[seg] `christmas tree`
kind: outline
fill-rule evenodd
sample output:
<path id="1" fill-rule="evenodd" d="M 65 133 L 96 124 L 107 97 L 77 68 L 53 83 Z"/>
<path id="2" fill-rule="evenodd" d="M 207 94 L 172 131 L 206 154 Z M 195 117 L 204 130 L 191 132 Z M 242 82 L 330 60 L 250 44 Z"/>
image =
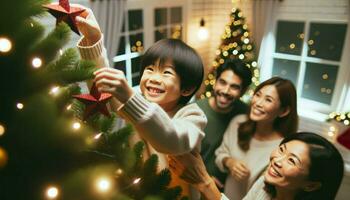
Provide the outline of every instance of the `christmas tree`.
<path id="1" fill-rule="evenodd" d="M 216 51 L 217 56 L 213 62 L 212 67 L 208 74 L 207 78 L 204 83 L 206 87 L 205 93 L 201 95 L 201 98 L 210 97 L 213 86 L 215 82 L 215 73 L 216 69 L 222 65 L 227 59 L 239 59 L 243 60 L 253 73 L 252 83 L 254 83 L 252 87 L 248 90 L 248 94 L 252 96 L 254 86 L 257 86 L 259 83 L 259 71 L 257 67 L 257 64 L 254 53 L 254 46 L 250 38 L 250 34 L 246 23 L 241 10 L 237 8 L 233 8 L 230 15 L 230 22 L 225 25 L 225 29 L 224 33 L 221 37 L 222 41 L 219 47 Z"/>
<path id="2" fill-rule="evenodd" d="M 80 60 L 75 48 L 64 49 L 64 45 L 69 41 L 71 30 L 65 23 L 59 23 L 51 33 L 45 35 L 45 28 L 34 19 L 43 15 L 46 10 L 42 7 L 49 2 L 42 0 L 13 0 L 2 3 L 0 11 L 0 64 L 1 68 L 0 79 L 0 85 L 2 93 L 0 101 L 0 199 L 86 199 L 176 199 L 180 193 L 180 187 L 166 188 L 171 178 L 168 170 L 157 172 L 158 158 L 154 155 L 144 162 L 142 156 L 144 144 L 140 142 L 133 146 L 129 145 L 128 138 L 133 132 L 130 125 L 115 131 L 113 125 L 118 118 L 114 113 L 103 112 L 107 97 L 102 94 L 97 94 L 93 91 L 89 94 L 80 94 L 87 92 L 82 91 L 82 82 L 92 78 L 95 68 L 94 63 Z M 83 97 L 93 101 L 96 95 L 104 100 L 92 102 L 86 102 Z"/>

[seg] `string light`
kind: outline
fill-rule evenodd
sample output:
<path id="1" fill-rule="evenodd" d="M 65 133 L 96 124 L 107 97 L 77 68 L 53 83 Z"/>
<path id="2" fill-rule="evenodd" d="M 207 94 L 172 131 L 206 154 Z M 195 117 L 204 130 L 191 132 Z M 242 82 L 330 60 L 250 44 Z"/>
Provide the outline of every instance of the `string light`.
<path id="1" fill-rule="evenodd" d="M 74 130 L 76 130 L 80 129 L 81 125 L 79 122 L 74 122 L 72 126 Z"/>
<path id="2" fill-rule="evenodd" d="M 59 191 L 57 187 L 51 186 L 46 190 L 46 196 L 50 199 L 54 199 L 58 197 L 59 193 Z"/>
<path id="3" fill-rule="evenodd" d="M 32 60 L 32 66 L 35 68 L 40 68 L 42 65 L 42 60 L 38 57 L 34 57 Z"/>
<path id="4" fill-rule="evenodd" d="M 66 108 L 66 110 L 70 110 L 72 107 L 71 103 L 70 106 L 69 104 Z"/>
<path id="5" fill-rule="evenodd" d="M 98 133 L 100 134 L 96 134 L 94 137 L 95 140 L 97 140 L 101 137 L 103 133 Z"/>
<path id="6" fill-rule="evenodd" d="M 137 178 L 135 179 L 134 179 L 133 183 L 134 185 L 138 184 L 141 180 L 141 178 Z"/>
<path id="7" fill-rule="evenodd" d="M 16 106 L 19 110 L 23 109 L 24 107 L 25 106 L 21 103 L 17 103 Z"/>
<path id="8" fill-rule="evenodd" d="M 344 125 L 349 126 L 350 124 L 350 112 L 342 113 L 337 112 L 333 112 L 329 114 L 329 119 L 332 119 L 337 121 L 338 122 L 342 122 Z"/>
<path id="9" fill-rule="evenodd" d="M 55 95 L 57 94 L 60 88 L 59 86 L 55 86 L 51 88 L 50 93 L 50 94 Z"/>
<path id="10" fill-rule="evenodd" d="M 98 191 L 103 192 L 103 193 L 108 191 L 110 189 L 111 185 L 111 183 L 109 179 L 105 178 L 100 178 L 98 181 L 97 179 L 96 186 L 98 190 Z"/>
<path id="11" fill-rule="evenodd" d="M 5 128 L 1 123 L 0 125 L 0 136 L 4 135 L 5 133 Z"/>
<path id="12" fill-rule="evenodd" d="M 12 48 L 12 44 L 10 40 L 8 38 L 4 37 L 0 37 L 0 52 L 5 53 L 9 52 Z"/>

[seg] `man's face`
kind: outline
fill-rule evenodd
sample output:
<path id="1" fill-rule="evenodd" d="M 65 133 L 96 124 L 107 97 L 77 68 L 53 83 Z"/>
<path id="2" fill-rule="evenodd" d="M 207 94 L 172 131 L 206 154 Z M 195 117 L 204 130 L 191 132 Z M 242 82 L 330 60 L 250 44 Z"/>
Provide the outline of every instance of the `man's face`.
<path id="1" fill-rule="evenodd" d="M 241 78 L 235 74 L 232 70 L 225 70 L 225 71 L 221 73 L 220 77 L 218 77 L 213 88 L 215 104 L 217 110 L 222 111 L 228 110 L 232 108 L 231 107 L 234 101 L 241 96 L 242 86 L 241 87 L 242 82 Z"/>

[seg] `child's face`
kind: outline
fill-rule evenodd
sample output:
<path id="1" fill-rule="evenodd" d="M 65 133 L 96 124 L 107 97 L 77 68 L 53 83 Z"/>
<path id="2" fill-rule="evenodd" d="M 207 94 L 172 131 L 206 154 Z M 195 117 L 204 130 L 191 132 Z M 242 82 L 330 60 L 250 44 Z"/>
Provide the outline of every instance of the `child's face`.
<path id="1" fill-rule="evenodd" d="M 182 96 L 182 92 L 180 88 L 180 78 L 176 72 L 173 63 L 169 60 L 165 62 L 160 66 L 159 60 L 153 65 L 147 66 L 145 68 L 140 81 L 140 88 L 142 93 L 146 99 L 159 105 L 166 111 L 170 111 L 174 109 L 177 105 L 178 100 Z"/>

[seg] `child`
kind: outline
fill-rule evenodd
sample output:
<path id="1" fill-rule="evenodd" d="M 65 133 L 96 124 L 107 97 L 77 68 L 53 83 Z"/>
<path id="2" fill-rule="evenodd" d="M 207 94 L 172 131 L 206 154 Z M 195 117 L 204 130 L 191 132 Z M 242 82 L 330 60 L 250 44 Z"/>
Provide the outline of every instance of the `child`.
<path id="1" fill-rule="evenodd" d="M 145 140 L 148 154 L 157 153 L 159 157 L 160 168 L 167 167 L 167 162 L 165 154 L 181 154 L 188 153 L 197 148 L 204 136 L 203 130 L 207 121 L 205 115 L 196 104 L 192 104 L 186 105 L 191 98 L 200 86 L 203 78 L 203 65 L 199 56 L 193 49 L 181 41 L 173 39 L 164 39 L 159 41 L 152 46 L 145 52 L 141 65 L 141 76 L 140 87 L 142 94 L 135 93 L 128 84 L 126 79 L 122 71 L 108 67 L 108 63 L 106 59 L 106 53 L 103 47 L 103 36 L 94 19 L 92 12 L 90 10 L 86 20 L 77 16 L 78 27 L 83 36 L 78 45 L 82 58 L 96 61 L 98 66 L 102 66 L 102 68 L 94 72 L 96 85 L 100 92 L 107 92 L 111 94 L 115 97 L 115 101 L 114 106 L 120 116 L 132 124 L 138 132 L 138 136 Z"/>

